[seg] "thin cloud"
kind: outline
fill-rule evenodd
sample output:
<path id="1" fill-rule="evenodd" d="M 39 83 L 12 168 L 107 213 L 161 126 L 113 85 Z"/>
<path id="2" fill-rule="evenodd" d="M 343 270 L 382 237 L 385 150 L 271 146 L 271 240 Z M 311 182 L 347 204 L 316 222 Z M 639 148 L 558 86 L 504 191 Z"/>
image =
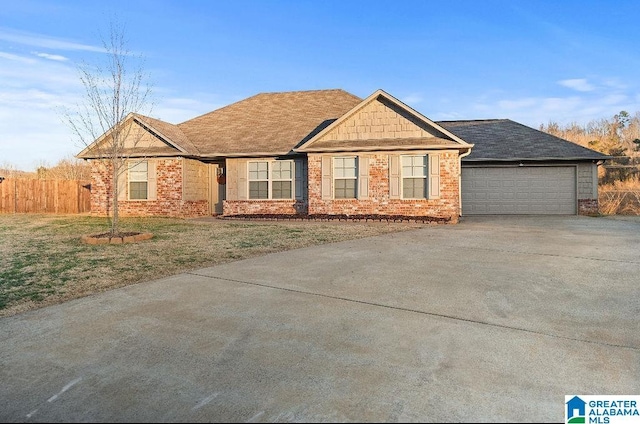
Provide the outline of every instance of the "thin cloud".
<path id="1" fill-rule="evenodd" d="M 22 56 L 4 52 L 0 52 L 0 59 L 4 59 L 12 61 L 25 63 L 28 64 L 32 64 L 36 62 L 36 60 L 35 59 Z"/>
<path id="2" fill-rule="evenodd" d="M 475 119 L 498 118 L 508 118 L 536 128 L 542 123 L 553 121 L 562 123 L 573 122 L 579 122 L 586 123 L 592 120 L 612 116 L 622 110 L 636 111 L 640 109 L 640 95 L 633 97 L 622 93 L 598 95 L 593 92 L 588 95 L 563 97 L 530 97 L 506 99 L 496 99 L 492 101 L 482 97 L 482 101 L 471 102 L 469 112 L 463 116 L 471 116 Z M 461 109 L 458 113 L 465 111 Z"/>
<path id="3" fill-rule="evenodd" d="M 68 58 L 60 55 L 51 54 L 34 52 L 33 54 L 37 55 L 36 56 L 50 60 L 63 62 L 68 60 Z"/>
<path id="4" fill-rule="evenodd" d="M 19 44 L 55 50 L 76 51 L 81 51 L 104 52 L 104 48 L 78 43 L 57 38 L 46 35 L 19 31 L 6 28 L 0 28 L 0 40 Z"/>
<path id="5" fill-rule="evenodd" d="M 567 79 L 558 81 L 558 84 L 577 91 L 583 92 L 587 92 L 595 90 L 595 87 L 587 81 L 587 79 L 582 78 L 580 79 Z"/>

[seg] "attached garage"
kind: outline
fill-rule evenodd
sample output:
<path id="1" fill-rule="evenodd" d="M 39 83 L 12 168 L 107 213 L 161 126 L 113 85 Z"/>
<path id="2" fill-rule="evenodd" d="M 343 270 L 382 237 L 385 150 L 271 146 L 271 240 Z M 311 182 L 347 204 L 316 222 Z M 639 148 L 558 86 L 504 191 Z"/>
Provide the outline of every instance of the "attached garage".
<path id="1" fill-rule="evenodd" d="M 507 119 L 466 121 L 441 121 L 437 123 L 474 146 L 469 155 L 461 159 L 461 215 L 509 214 L 567 215 L 578 214 L 598 214 L 598 165 L 608 158 L 600 153 Z"/>
<path id="2" fill-rule="evenodd" d="M 562 214 L 577 214 L 576 181 L 576 166 L 517 166 L 513 167 L 501 166 L 499 167 L 462 167 L 462 209 L 463 215 L 495 214 L 543 214 L 547 215 Z"/>

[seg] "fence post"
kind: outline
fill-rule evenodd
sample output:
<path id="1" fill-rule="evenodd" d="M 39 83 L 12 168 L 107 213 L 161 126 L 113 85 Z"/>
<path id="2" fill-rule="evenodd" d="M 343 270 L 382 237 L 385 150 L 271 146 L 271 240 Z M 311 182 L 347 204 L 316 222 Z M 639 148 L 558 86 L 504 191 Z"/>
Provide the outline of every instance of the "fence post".
<path id="1" fill-rule="evenodd" d="M 18 213 L 17 212 L 17 179 L 18 178 L 14 179 L 14 214 Z"/>

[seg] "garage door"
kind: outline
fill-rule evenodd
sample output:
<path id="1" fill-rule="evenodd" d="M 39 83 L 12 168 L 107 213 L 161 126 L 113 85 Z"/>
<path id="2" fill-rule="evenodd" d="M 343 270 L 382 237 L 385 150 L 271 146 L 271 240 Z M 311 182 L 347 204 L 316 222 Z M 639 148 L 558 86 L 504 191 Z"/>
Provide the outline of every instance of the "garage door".
<path id="1" fill-rule="evenodd" d="M 462 167 L 462 205 L 463 215 L 494 214 L 576 214 L 576 176 L 575 167 L 525 167 Z"/>

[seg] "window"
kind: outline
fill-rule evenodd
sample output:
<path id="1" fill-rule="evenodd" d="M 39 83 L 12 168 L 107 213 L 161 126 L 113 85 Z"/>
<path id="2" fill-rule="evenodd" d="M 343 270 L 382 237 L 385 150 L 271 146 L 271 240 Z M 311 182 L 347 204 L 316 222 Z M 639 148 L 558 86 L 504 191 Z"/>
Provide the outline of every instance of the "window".
<path id="1" fill-rule="evenodd" d="M 129 176 L 128 180 L 129 182 L 129 200 L 144 200 L 148 199 L 148 162 L 144 161 L 130 165 L 128 170 Z"/>
<path id="2" fill-rule="evenodd" d="M 248 166 L 249 172 L 249 199 L 268 199 L 269 195 L 268 185 L 269 181 L 268 162 L 249 162 Z"/>
<path id="3" fill-rule="evenodd" d="M 406 199 L 422 199 L 427 198 L 427 164 L 428 156 L 424 155 L 419 156 L 402 156 L 402 197 Z"/>
<path id="4" fill-rule="evenodd" d="M 293 161 L 277 161 L 272 163 L 272 199 L 292 199 L 293 166 Z"/>
<path id="5" fill-rule="evenodd" d="M 293 161 L 261 161 L 259 162 L 249 162 L 248 166 L 249 176 L 249 199 L 293 199 Z"/>
<path id="6" fill-rule="evenodd" d="M 356 157 L 336 157 L 334 160 L 334 198 L 339 199 L 347 199 L 356 198 L 357 166 Z"/>

